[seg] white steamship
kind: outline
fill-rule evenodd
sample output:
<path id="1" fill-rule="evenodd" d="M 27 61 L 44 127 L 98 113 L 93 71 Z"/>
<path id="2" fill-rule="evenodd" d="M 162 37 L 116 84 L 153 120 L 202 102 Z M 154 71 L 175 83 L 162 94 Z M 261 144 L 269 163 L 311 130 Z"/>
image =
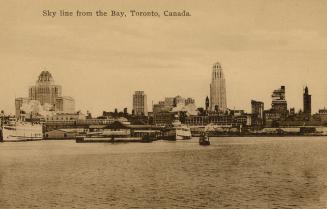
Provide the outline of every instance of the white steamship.
<path id="1" fill-rule="evenodd" d="M 16 121 L 15 119 L 11 119 L 8 125 L 4 125 L 2 128 L 2 138 L 3 142 L 10 142 L 29 141 L 43 140 L 42 125 L 40 124 L 36 124 L 28 122 Z"/>

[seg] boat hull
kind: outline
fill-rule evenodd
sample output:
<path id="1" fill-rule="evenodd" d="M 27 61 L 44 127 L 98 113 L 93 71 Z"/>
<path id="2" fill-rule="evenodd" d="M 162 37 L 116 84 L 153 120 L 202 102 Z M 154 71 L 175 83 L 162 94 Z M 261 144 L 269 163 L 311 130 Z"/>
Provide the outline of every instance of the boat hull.
<path id="1" fill-rule="evenodd" d="M 182 131 L 174 129 L 170 130 L 163 135 L 163 139 L 171 141 L 182 140 L 188 140 L 192 138 L 191 133 L 190 131 Z"/>
<path id="2" fill-rule="evenodd" d="M 119 143 L 136 142 L 151 142 L 154 140 L 147 139 L 140 137 L 114 137 L 116 138 L 108 137 L 77 137 L 76 139 L 76 143 Z"/>
<path id="3" fill-rule="evenodd" d="M 208 137 L 200 137 L 199 140 L 199 145 L 206 146 L 210 145 L 210 142 Z"/>
<path id="4" fill-rule="evenodd" d="M 210 145 L 210 142 L 206 141 L 204 142 L 199 142 L 200 145 L 205 146 L 206 146 Z"/>

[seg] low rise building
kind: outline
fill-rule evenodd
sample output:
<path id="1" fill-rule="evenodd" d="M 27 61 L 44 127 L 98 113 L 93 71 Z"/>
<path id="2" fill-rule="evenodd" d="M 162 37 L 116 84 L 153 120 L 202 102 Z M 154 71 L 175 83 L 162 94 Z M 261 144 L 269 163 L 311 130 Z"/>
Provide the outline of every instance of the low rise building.
<path id="1" fill-rule="evenodd" d="M 45 116 L 45 120 L 46 122 L 59 121 L 71 121 L 86 120 L 86 116 L 85 115 L 78 112 L 76 113 L 58 113 L 51 115 L 49 115 Z"/>
<path id="2" fill-rule="evenodd" d="M 196 116 L 190 116 L 186 117 L 185 121 L 185 125 L 186 124 L 190 126 L 205 126 L 209 124 L 224 126 L 233 127 L 247 126 L 251 126 L 251 114 L 246 114 L 234 116 L 230 114 L 228 115 L 224 114 L 222 115 L 216 114 L 216 115 Z"/>
<path id="3" fill-rule="evenodd" d="M 317 115 L 321 121 L 326 122 L 327 122 L 327 109 L 325 108 L 323 109 L 321 109 L 319 110 Z"/>
<path id="4" fill-rule="evenodd" d="M 185 105 L 194 104 L 195 106 L 195 100 L 192 98 L 187 98 L 185 101 Z"/>
<path id="5" fill-rule="evenodd" d="M 53 130 L 45 132 L 44 137 L 44 139 L 54 139 L 58 140 L 65 139 L 75 139 L 76 137 L 79 133 L 77 130 L 71 130 L 59 129 L 57 130 Z"/>

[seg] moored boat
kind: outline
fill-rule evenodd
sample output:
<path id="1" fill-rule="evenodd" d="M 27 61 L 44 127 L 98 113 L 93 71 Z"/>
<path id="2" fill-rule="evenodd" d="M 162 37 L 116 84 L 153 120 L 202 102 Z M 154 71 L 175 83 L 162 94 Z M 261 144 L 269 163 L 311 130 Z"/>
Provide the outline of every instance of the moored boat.
<path id="1" fill-rule="evenodd" d="M 2 126 L 2 138 L 3 142 L 12 142 L 29 141 L 43 140 L 42 125 L 40 124 L 36 124 L 28 122 L 17 121 L 11 121 L 12 122 L 7 125 Z"/>

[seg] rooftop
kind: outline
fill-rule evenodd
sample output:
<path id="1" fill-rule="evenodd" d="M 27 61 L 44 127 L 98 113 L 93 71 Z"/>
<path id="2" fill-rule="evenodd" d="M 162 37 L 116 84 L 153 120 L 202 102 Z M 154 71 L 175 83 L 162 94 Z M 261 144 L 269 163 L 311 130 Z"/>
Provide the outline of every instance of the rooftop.
<path id="1" fill-rule="evenodd" d="M 42 71 L 38 77 L 37 83 L 40 84 L 45 84 L 43 83 L 52 84 L 54 83 L 54 80 L 50 72 L 48 71 Z"/>

